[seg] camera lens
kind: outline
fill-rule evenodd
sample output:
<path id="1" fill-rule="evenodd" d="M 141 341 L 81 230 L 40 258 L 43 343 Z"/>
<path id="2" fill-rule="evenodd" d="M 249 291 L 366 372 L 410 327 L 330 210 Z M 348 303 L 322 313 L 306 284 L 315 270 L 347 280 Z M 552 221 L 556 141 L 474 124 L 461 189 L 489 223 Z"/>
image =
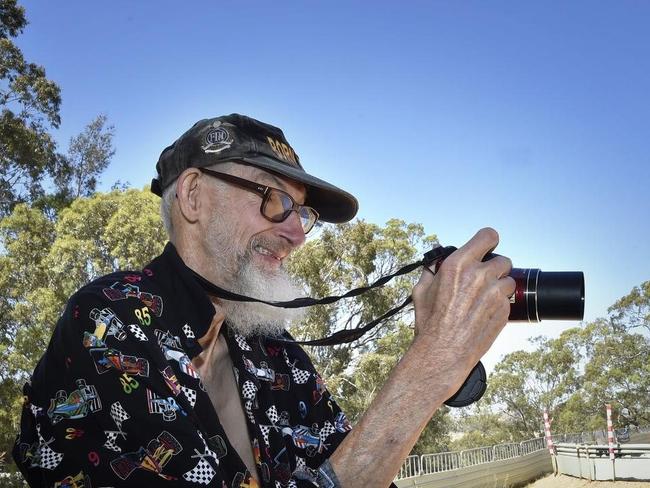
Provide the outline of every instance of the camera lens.
<path id="1" fill-rule="evenodd" d="M 511 298 L 511 310 L 508 321 L 520 321 L 537 322 L 541 320 L 582 320 L 584 316 L 584 274 L 580 272 L 544 272 L 538 269 L 529 269 L 513 268 L 510 275 L 516 282 L 515 292 Z"/>

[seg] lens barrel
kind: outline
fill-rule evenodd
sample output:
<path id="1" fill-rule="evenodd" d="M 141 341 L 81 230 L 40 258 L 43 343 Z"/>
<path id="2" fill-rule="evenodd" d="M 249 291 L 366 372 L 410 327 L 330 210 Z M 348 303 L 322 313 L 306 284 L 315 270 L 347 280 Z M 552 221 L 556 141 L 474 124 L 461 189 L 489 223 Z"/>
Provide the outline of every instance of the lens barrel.
<path id="1" fill-rule="evenodd" d="M 531 269 L 513 268 L 510 275 L 516 282 L 515 292 L 511 298 L 511 310 L 508 321 L 515 321 L 539 322 L 541 320 L 582 320 L 584 316 L 584 274 L 580 272 L 544 272 L 538 269 Z"/>

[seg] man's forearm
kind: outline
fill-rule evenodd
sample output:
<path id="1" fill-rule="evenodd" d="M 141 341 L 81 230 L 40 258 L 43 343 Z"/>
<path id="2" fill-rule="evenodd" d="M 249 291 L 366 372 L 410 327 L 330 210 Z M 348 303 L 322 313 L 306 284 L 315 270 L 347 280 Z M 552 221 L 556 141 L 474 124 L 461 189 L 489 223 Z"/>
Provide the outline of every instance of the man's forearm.
<path id="1" fill-rule="evenodd" d="M 414 342 L 402 359 L 393 370 L 388 380 L 358 424 L 331 456 L 330 461 L 343 488 L 364 487 L 374 487 L 381 488 L 389 486 L 392 480 L 433 414 L 453 392 L 453 386 L 447 382 L 445 373 L 455 363 L 448 352 L 438 356 L 423 342 Z"/>
<path id="2" fill-rule="evenodd" d="M 507 258 L 498 257 L 483 263 L 483 256 L 498 245 L 498 233 L 488 228 L 480 231 L 466 244 L 446 259 L 434 277 L 432 272 L 423 272 L 412 293 L 415 310 L 415 339 L 360 422 L 333 454 L 330 461 L 343 487 L 387 487 L 435 411 L 460 388 L 472 368 L 487 351 L 506 323 L 510 308 L 509 298 L 515 291 L 515 282 L 508 275 L 512 265 Z"/>

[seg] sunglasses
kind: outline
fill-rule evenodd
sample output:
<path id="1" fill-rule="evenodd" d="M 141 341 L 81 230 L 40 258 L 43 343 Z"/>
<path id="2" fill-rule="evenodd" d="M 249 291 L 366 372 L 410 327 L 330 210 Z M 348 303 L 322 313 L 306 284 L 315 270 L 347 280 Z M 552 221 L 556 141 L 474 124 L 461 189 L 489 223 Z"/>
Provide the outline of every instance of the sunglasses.
<path id="1" fill-rule="evenodd" d="M 297 204 L 289 194 L 281 190 L 254 182 L 228 174 L 218 172 L 204 168 L 197 168 L 203 173 L 216 178 L 230 183 L 252 192 L 259 194 L 262 198 L 260 209 L 261 214 L 268 220 L 275 223 L 279 223 L 285 221 L 290 215 L 292 211 L 296 211 L 299 217 L 304 233 L 307 234 L 315 225 L 319 217 L 318 211 L 308 206 Z"/>

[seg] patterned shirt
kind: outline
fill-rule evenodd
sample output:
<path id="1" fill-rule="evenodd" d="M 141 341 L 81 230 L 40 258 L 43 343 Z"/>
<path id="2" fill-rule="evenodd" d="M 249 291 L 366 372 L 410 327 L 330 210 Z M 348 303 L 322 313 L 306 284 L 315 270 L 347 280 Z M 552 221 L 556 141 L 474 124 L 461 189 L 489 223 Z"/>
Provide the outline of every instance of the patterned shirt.
<path id="1" fill-rule="evenodd" d="M 285 345 L 260 337 L 244 338 L 225 325 L 224 332 L 242 402 L 257 469 L 254 479 L 229 441 L 192 361 L 202 350 L 197 341 L 207 332 L 215 313 L 213 305 L 170 243 L 163 253 L 140 272 L 118 272 L 91 282 L 72 296 L 29 383 L 25 384 L 21 429 L 12 455 L 30 486 L 79 487 L 142 486 L 194 487 L 205 485 L 222 488 L 252 487 L 277 488 L 326 486 L 318 471 L 352 427 L 329 393 L 305 352 L 298 345 Z"/>

